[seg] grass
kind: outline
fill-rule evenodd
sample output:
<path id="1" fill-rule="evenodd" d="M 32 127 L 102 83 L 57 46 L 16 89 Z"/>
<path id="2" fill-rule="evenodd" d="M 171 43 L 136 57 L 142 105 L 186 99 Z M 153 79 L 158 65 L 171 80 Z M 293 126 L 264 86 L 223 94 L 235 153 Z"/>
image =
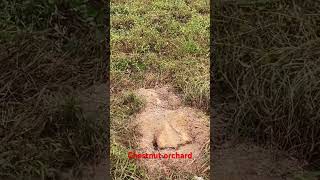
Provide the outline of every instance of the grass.
<path id="1" fill-rule="evenodd" d="M 128 159 L 128 151 L 132 149 L 136 144 L 134 131 L 134 127 L 129 126 L 131 120 L 130 117 L 141 110 L 144 106 L 144 101 L 131 92 L 127 92 L 120 95 L 119 97 L 111 99 L 111 104 L 112 104 L 110 117 L 118 121 L 111 121 L 111 134 L 112 134 L 110 142 L 111 143 L 111 147 L 110 151 L 111 157 L 110 159 L 112 163 L 111 166 L 111 172 L 113 179 L 124 179 L 128 178 L 131 179 L 135 178 L 138 179 L 142 179 L 146 176 L 144 170 L 137 166 L 134 160 Z"/>
<path id="2" fill-rule="evenodd" d="M 111 70 L 112 92 L 116 93 L 120 91 L 124 88 L 131 89 L 138 87 L 152 87 L 157 84 L 171 83 L 184 93 L 186 100 L 194 101 L 193 104 L 200 104 L 204 109 L 208 109 L 209 95 L 209 71 L 208 67 L 209 63 L 208 59 L 209 55 L 209 3 L 202 3 L 199 9 L 207 9 L 207 14 L 201 14 L 197 8 L 193 8 L 193 3 L 189 4 L 183 1 L 179 1 L 172 3 L 165 1 L 148 2 L 146 7 L 140 8 L 144 1 L 130 2 L 112 1 L 111 6 Z M 189 74 L 197 73 L 198 77 L 194 75 L 188 78 Z"/>
<path id="3" fill-rule="evenodd" d="M 319 97 L 319 43 L 320 32 L 319 23 L 319 3 L 314 1 L 292 1 L 280 0 L 278 1 L 244 1 L 217 3 L 214 7 L 220 11 L 214 11 L 212 20 L 215 36 L 214 45 L 216 49 L 215 60 L 216 72 L 213 77 L 221 100 L 214 103 L 225 103 L 221 110 L 228 119 L 229 135 L 234 135 L 254 138 L 258 143 L 269 144 L 286 151 L 302 160 L 308 160 L 317 170 L 320 160 L 320 144 Z"/>
<path id="4" fill-rule="evenodd" d="M 104 149 L 103 141 L 105 134 L 102 122 L 86 119 L 83 115 L 83 110 L 74 93 L 98 83 L 102 83 L 107 73 L 107 63 L 102 61 L 103 47 L 102 11 L 89 1 L 81 0 L 44 0 L 5 0 L 0 2 L 0 68 L 1 72 L 0 79 L 0 174 L 1 178 L 24 179 L 37 177 L 43 179 L 58 178 L 65 169 L 74 169 L 74 174 L 80 174 L 82 164 L 97 159 Z M 243 136 L 253 138 L 259 143 L 270 144 L 284 150 L 301 159 L 308 160 L 314 169 L 318 169 L 320 163 L 319 79 L 319 2 L 310 0 L 302 1 L 271 0 L 267 1 L 234 1 L 212 4 L 220 9 L 212 14 L 213 31 L 216 35 L 214 41 L 216 49 L 213 76 L 219 97 L 223 113 L 226 118 L 230 136 Z M 133 136 L 132 129 L 128 129 L 129 117 L 138 112 L 143 106 L 143 101 L 134 96 L 130 91 L 140 87 L 152 87 L 170 83 L 182 94 L 186 104 L 208 111 L 209 107 L 209 28 L 209 2 L 182 0 L 171 2 L 163 0 L 126 2 L 121 0 L 111 0 L 111 94 L 111 159 L 114 165 L 112 171 L 114 177 L 143 179 L 147 176 L 140 167 L 125 157 L 128 150 L 135 145 L 132 139 L 124 138 Z M 177 173 L 177 177 L 185 175 Z"/>
<path id="5" fill-rule="evenodd" d="M 209 1 L 187 1 L 179 0 L 174 2 L 163 0 L 148 1 L 140 0 L 129 2 L 130 1 L 111 0 L 111 63 L 110 67 L 111 91 L 111 145 L 113 149 L 111 156 L 113 167 L 111 172 L 114 179 L 149 179 L 148 174 L 143 173 L 144 169 L 136 166 L 134 161 L 130 161 L 124 157 L 127 152 L 135 147 L 134 140 L 135 138 L 132 129 L 128 128 L 131 119 L 143 106 L 143 102 L 132 93 L 133 90 L 143 87 L 148 88 L 170 84 L 182 95 L 185 104 L 196 107 L 208 112 L 209 108 L 209 80 L 210 76 L 209 65 Z M 183 174 L 178 170 L 167 179 L 192 177 L 190 174 Z"/>
<path id="6" fill-rule="evenodd" d="M 39 1 L 22 1 L 18 0 L 10 1 L 0 1 L 1 12 L 0 19 L 1 34 L 0 41 L 0 67 L 1 71 L 0 80 L 0 135 L 1 139 L 0 156 L 0 177 L 16 179 L 50 179 L 58 179 L 65 170 L 73 169 L 74 175 L 81 174 L 81 167 L 85 164 L 100 158 L 104 148 L 105 131 L 101 120 L 84 118 L 82 107 L 74 93 L 91 85 L 103 82 L 106 74 L 106 62 L 102 62 L 103 44 L 101 40 L 102 31 L 101 12 L 85 1 Z"/>

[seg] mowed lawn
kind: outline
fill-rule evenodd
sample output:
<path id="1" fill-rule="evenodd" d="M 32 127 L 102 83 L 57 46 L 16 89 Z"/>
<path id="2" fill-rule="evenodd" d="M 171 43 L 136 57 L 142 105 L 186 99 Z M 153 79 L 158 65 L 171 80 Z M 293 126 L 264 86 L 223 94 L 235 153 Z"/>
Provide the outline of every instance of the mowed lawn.
<path id="1" fill-rule="evenodd" d="M 111 90 L 111 148 L 112 174 L 114 179 L 135 178 L 145 179 L 147 177 L 142 168 L 139 168 L 134 161 L 128 160 L 127 153 L 130 149 L 134 147 L 134 134 L 132 130 L 127 127 L 131 116 L 135 114 L 143 105 L 143 101 L 134 95 L 132 91 L 141 87 L 150 88 L 167 84 L 171 85 L 182 95 L 185 104 L 191 106 L 201 109 L 206 112 L 208 112 L 210 84 L 209 36 L 210 6 L 208 0 L 182 1 L 184 0 L 172 1 L 160 0 L 148 1 L 142 0 L 132 1 L 112 0 L 111 5 L 111 64 L 110 68 Z"/>

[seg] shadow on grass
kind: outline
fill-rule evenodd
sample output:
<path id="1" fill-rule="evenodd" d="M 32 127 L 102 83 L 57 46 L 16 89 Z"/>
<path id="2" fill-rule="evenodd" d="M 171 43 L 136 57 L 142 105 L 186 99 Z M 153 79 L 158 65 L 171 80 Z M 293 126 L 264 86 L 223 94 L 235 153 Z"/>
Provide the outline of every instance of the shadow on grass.
<path id="1" fill-rule="evenodd" d="M 308 161 L 318 169 L 320 164 L 320 128 L 319 113 L 320 103 L 319 99 L 320 45 L 319 10 L 320 4 L 314 1 L 283 1 L 267 1 L 263 3 L 246 3 L 250 1 L 224 2 L 215 5 L 220 10 L 213 13 L 213 28 L 217 38 L 214 43 L 216 47 L 216 75 L 215 79 L 219 95 L 223 99 L 220 103 L 226 103 L 222 109 L 230 121 L 228 123 L 230 135 L 243 136 L 253 138 L 259 143 L 269 143 L 280 149 L 288 151 L 295 156 Z"/>

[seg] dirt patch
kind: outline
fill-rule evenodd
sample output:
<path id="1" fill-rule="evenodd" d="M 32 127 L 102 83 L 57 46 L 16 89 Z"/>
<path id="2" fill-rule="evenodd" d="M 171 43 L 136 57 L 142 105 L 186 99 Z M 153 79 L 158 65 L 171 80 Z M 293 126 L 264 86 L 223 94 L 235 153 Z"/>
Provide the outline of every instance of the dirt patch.
<path id="1" fill-rule="evenodd" d="M 177 153 L 182 154 L 188 154 L 192 153 L 192 159 L 140 159 L 138 163 L 146 169 L 149 174 L 163 173 L 168 174 L 177 169 L 181 172 L 187 172 L 196 175 L 201 175 L 209 169 L 205 162 L 210 157 L 206 157 L 206 146 L 209 146 L 210 131 L 209 122 L 209 118 L 204 113 L 192 108 L 183 106 L 179 97 L 173 93 L 172 87 L 167 86 L 162 88 L 152 89 L 141 89 L 137 90 L 137 95 L 145 100 L 145 107 L 143 111 L 136 115 L 134 126 L 138 127 L 137 130 L 140 135 L 137 140 L 138 144 L 138 148 L 134 150 L 140 153 L 150 153 L 173 154 Z"/>

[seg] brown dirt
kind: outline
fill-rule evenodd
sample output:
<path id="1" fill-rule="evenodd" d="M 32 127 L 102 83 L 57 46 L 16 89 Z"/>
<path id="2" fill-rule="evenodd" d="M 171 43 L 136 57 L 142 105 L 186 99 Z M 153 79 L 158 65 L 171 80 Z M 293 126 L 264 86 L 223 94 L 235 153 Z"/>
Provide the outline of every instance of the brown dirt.
<path id="1" fill-rule="evenodd" d="M 182 106 L 180 98 L 172 92 L 172 88 L 167 86 L 162 88 L 152 89 L 138 89 L 136 94 L 145 100 L 145 109 L 137 115 L 133 124 L 138 127 L 137 130 L 140 135 L 138 140 L 138 148 L 134 150 L 140 153 L 156 153 L 167 154 L 172 153 L 187 154 L 192 153 L 193 159 L 141 159 L 137 162 L 146 169 L 150 176 L 160 173 L 170 174 L 172 170 L 178 170 L 181 172 L 188 172 L 196 175 L 201 175 L 208 170 L 208 163 L 205 167 L 205 160 L 209 158 L 205 156 L 205 147 L 209 146 L 210 130 L 208 117 L 198 110 Z"/>

